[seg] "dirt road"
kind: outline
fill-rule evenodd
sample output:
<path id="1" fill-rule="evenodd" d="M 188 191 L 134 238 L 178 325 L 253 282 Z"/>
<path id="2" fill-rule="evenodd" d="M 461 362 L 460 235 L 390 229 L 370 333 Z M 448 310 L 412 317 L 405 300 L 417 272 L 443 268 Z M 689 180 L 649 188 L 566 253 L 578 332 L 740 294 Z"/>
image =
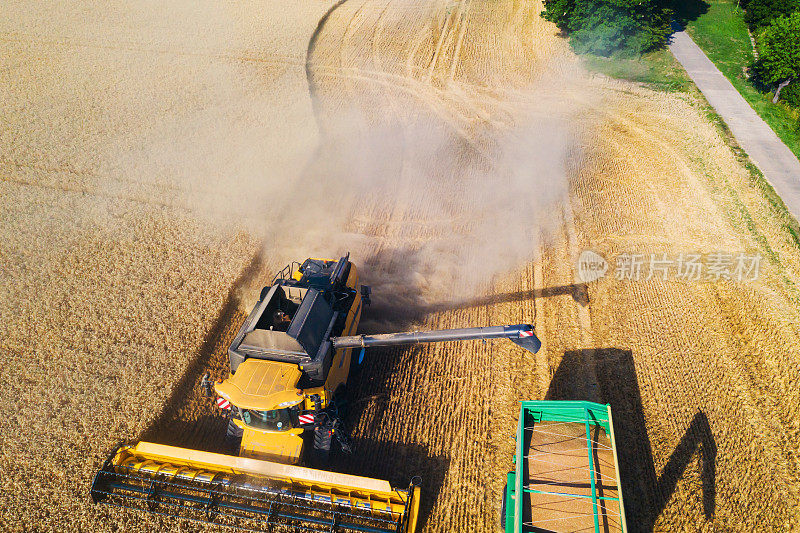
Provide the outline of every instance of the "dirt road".
<path id="1" fill-rule="evenodd" d="M 205 367 L 223 374 L 226 342 L 260 287 L 282 260 L 350 250 L 376 295 L 365 330 L 534 322 L 545 346 L 535 358 L 504 343 L 451 345 L 375 351 L 349 387 L 356 456 L 342 459 L 336 468 L 402 483 L 422 475 L 424 532 L 495 531 L 504 474 L 510 467 L 518 399 L 589 398 L 613 404 L 629 525 L 635 530 L 724 530 L 799 527 L 798 399 L 798 243 L 791 224 L 734 156 L 693 95 L 661 93 L 584 74 L 553 27 L 539 19 L 540 3 L 349 0 L 335 4 L 223 4 L 171 13 L 141 4 L 127 11 L 113 37 L 103 33 L 103 22 L 83 22 L 79 12 L 36 13 L 12 3 L 5 32 L 4 76 L 14 80 L 3 138 L 3 198 L 15 226 L 4 225 L 4 266 L 2 320 L 3 383 L 30 409 L 3 422 L 3 527 L 25 529 L 177 528 L 185 526 L 90 506 L 86 493 L 92 470 L 117 439 L 144 437 L 210 449 L 220 448 L 221 418 L 193 387 Z M 674 264 L 665 276 L 615 277 L 624 256 L 664 257 L 713 252 L 762 256 L 757 280 L 679 280 Z M 611 263 L 605 278 L 586 284 L 576 277 L 575 262 L 583 249 L 594 249 Z M 99 212 L 110 219 L 103 234 L 82 223 Z M 39 245 L 41 220 L 52 220 L 55 230 Z M 231 218 L 252 236 L 230 240 Z M 138 106 L 118 110 L 119 90 Z M 29 90 L 41 96 L 33 106 L 11 105 L 30 98 Z M 117 89 L 90 90 L 110 78 Z M 53 255 L 54 242 L 74 243 Z M 39 164 L 35 180 L 23 169 Z M 109 19 L 108 6 L 92 6 Z"/>
<path id="2" fill-rule="evenodd" d="M 703 51 L 680 26 L 676 26 L 670 45 L 670 51 L 683 66 L 689 75 L 730 129 L 737 142 L 748 154 L 778 193 L 790 212 L 796 219 L 800 217 L 800 162 L 794 154 L 754 110 L 710 60 Z"/>

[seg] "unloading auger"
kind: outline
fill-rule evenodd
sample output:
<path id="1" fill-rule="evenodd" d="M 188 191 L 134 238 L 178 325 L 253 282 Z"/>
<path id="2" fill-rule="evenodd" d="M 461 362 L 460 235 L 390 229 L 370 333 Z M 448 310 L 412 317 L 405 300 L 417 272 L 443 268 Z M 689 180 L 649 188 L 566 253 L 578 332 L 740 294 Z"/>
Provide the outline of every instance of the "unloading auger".
<path id="1" fill-rule="evenodd" d="M 341 418 L 345 398 L 344 389 L 351 367 L 352 350 L 360 347 L 359 364 L 367 347 L 465 340 L 507 338 L 535 354 L 541 345 L 530 324 L 374 335 L 355 335 L 363 305 L 369 303 L 370 289 L 358 283 L 357 270 L 346 255 L 337 261 L 314 259 L 292 263 L 276 275 L 271 285 L 263 289 L 259 300 L 229 347 L 230 376 L 216 384 L 204 377 L 203 386 L 208 396 L 216 396 L 217 405 L 228 413 L 227 437 L 239 444 L 237 456 L 143 442 L 119 446 L 109 455 L 91 485 L 92 501 L 249 530 L 264 530 L 281 523 L 308 531 L 348 531 L 370 533 L 414 533 L 417 523 L 420 498 L 420 478 L 414 477 L 405 488 L 393 487 L 386 481 L 325 470 L 334 443 L 347 452 L 349 445 Z"/>

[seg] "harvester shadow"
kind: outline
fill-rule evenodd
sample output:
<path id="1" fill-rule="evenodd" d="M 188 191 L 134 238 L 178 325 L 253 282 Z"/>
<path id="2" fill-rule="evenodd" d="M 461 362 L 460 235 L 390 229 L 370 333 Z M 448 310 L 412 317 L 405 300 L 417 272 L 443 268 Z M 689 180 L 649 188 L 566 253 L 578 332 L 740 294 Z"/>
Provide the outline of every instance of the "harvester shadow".
<path id="1" fill-rule="evenodd" d="M 395 442 L 379 436 L 382 428 L 393 426 L 396 412 L 390 402 L 393 390 L 397 391 L 397 384 L 392 379 L 401 373 L 401 367 L 409 364 L 418 348 L 401 346 L 392 348 L 374 348 L 369 350 L 360 369 L 351 373 L 348 383 L 348 396 L 349 406 L 346 424 L 348 428 L 362 428 L 353 434 L 351 455 L 339 455 L 333 467 L 341 472 L 389 480 L 394 487 L 405 488 L 414 476 L 421 477 L 421 498 L 418 530 L 423 529 L 443 487 L 450 462 L 450 457 L 433 454 L 424 442 L 414 442 L 415 436 L 409 435 L 410 442 Z M 418 424 L 425 424 L 425 419 L 416 418 Z"/>
<path id="2" fill-rule="evenodd" d="M 199 384 L 206 371 L 217 377 L 222 377 L 227 369 L 228 362 L 226 349 L 229 339 L 243 319 L 239 297 L 240 289 L 263 270 L 264 260 L 261 251 L 251 259 L 230 288 L 222 308 L 196 354 L 155 419 L 141 434 L 138 440 L 157 442 L 163 444 L 227 453 L 233 453 L 224 438 L 227 420 L 211 399 L 202 396 Z"/>
<path id="3" fill-rule="evenodd" d="M 579 283 L 532 290 L 495 294 L 487 296 L 456 301 L 448 303 L 438 304 L 422 307 L 426 313 L 430 313 L 464 309 L 493 305 L 501 303 L 510 303 L 531 300 L 535 298 L 543 298 L 567 295 L 571 296 L 575 302 L 583 306 L 588 305 L 589 301 L 587 285 L 583 283 Z"/>
<path id="4" fill-rule="evenodd" d="M 426 303 L 424 297 L 428 290 L 420 280 L 420 271 L 424 270 L 420 256 L 420 251 L 407 248 L 382 249 L 365 260 L 361 273 L 361 281 L 373 289 L 372 303 L 368 312 L 362 320 L 361 332 L 368 333 L 380 333 L 407 328 L 423 321 L 428 315 L 455 310 L 461 310 L 507 303 L 562 296 L 569 296 L 582 307 L 589 304 L 588 284 L 578 283 L 528 290 L 486 295 L 472 298 L 455 298 L 440 302 Z"/>
<path id="5" fill-rule="evenodd" d="M 551 381 L 546 400 L 591 400 L 611 404 L 627 522 L 630 531 L 652 532 L 656 521 L 664 509 L 688 465 L 692 462 L 695 453 L 699 452 L 702 466 L 703 508 L 705 517 L 711 520 L 715 511 L 716 487 L 715 483 L 717 448 L 708 419 L 703 410 L 696 413 L 663 469 L 660 476 L 657 475 L 650 441 L 647 431 L 636 371 L 631 350 L 611 348 L 607 349 L 567 351 Z M 589 375 L 587 362 L 593 362 L 594 376 Z"/>
<path id="6" fill-rule="evenodd" d="M 402 443 L 382 441 L 369 438 L 357 438 L 352 441 L 353 452 L 349 455 L 337 454 L 332 461 L 332 470 L 354 475 L 387 480 L 394 487 L 406 489 L 412 478 L 419 475 L 421 492 L 420 506 L 417 531 L 424 529 L 433 506 L 437 500 L 449 467 L 450 459 L 443 456 L 432 455 L 425 445 L 413 443 Z"/>
<path id="7" fill-rule="evenodd" d="M 455 310 L 461 310 L 506 303 L 530 301 L 536 298 L 544 298 L 565 295 L 569 295 L 583 307 L 589 304 L 587 284 L 571 284 L 532 290 L 512 292 L 442 303 L 430 304 L 421 303 L 406 305 L 401 309 L 393 308 L 391 302 L 384 302 L 379 298 L 374 299 L 373 308 L 381 318 L 380 322 L 370 317 L 365 321 L 361 331 L 365 333 L 384 333 L 387 327 L 398 328 L 406 328 L 421 321 L 428 315 Z"/>

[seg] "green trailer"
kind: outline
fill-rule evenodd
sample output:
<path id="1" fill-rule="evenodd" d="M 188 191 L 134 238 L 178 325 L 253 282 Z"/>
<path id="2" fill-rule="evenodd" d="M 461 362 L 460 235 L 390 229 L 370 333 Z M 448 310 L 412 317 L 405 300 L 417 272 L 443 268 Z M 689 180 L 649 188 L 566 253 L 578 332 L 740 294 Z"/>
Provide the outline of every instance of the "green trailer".
<path id="1" fill-rule="evenodd" d="M 610 406 L 584 401 L 522 401 L 516 437 L 515 469 L 508 473 L 501 513 L 502 527 L 506 533 L 541 532 L 627 532 L 612 418 Z"/>

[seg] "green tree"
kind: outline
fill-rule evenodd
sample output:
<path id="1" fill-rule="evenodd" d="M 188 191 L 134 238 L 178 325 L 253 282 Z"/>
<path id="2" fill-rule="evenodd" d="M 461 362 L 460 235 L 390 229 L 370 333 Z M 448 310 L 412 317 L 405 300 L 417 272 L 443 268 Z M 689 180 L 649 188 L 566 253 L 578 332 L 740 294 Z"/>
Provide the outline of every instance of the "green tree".
<path id="1" fill-rule="evenodd" d="M 775 18 L 800 10 L 800 0 L 749 0 L 741 6 L 746 9 L 744 17 L 746 22 L 751 28 L 758 29 L 768 26 Z"/>
<path id="2" fill-rule="evenodd" d="M 766 81 L 777 86 L 772 103 L 777 103 L 782 89 L 800 78 L 800 12 L 795 12 L 790 15 L 777 18 L 758 35 L 758 45 L 759 57 L 757 68 L 759 75 Z"/>
<path id="3" fill-rule="evenodd" d="M 562 31 L 570 36 L 570 44 L 579 53 L 592 53 L 600 55 L 609 55 L 619 50 L 631 54 L 637 54 L 663 46 L 670 32 L 670 23 L 673 13 L 670 0 L 544 0 L 545 10 L 542 14 L 544 18 L 556 24 Z"/>

